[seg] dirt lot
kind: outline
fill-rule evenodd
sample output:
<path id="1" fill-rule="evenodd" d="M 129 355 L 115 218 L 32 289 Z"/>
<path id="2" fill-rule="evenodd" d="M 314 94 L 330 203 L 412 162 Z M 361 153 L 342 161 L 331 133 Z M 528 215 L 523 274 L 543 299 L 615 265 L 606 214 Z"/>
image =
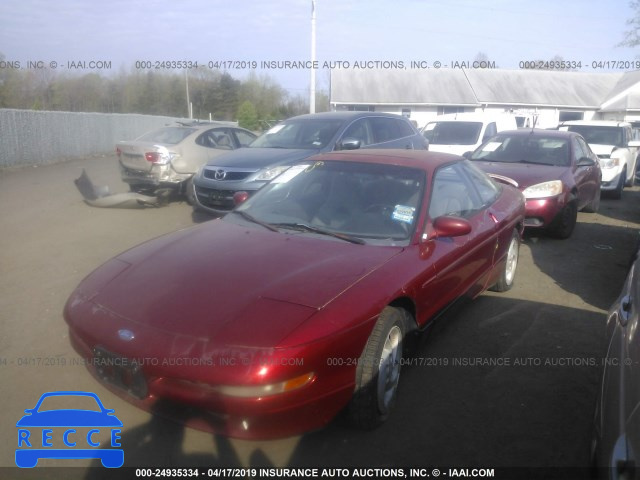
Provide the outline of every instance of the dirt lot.
<path id="1" fill-rule="evenodd" d="M 403 370 L 397 407 L 389 421 L 375 432 L 353 432 L 339 419 L 320 431 L 297 437 L 268 442 L 239 441 L 184 428 L 139 411 L 102 388 L 82 367 L 69 365 L 77 356 L 70 346 L 61 313 L 66 298 L 81 279 L 96 266 L 121 251 L 150 238 L 188 226 L 204 218 L 193 218 L 188 204 L 174 203 L 162 209 L 114 210 L 92 208 L 84 204 L 72 183 L 84 166 L 96 183 L 109 184 L 114 191 L 127 191 L 119 179 L 115 157 L 103 157 L 49 166 L 0 171 L 0 293 L 0 335 L 1 424 L 0 477 L 51 476 L 93 478 L 110 473 L 101 468 L 87 469 L 91 462 L 74 461 L 83 468 L 19 471 L 13 467 L 17 433 L 15 423 L 43 392 L 58 390 L 84 390 L 96 392 L 108 408 L 114 408 L 124 425 L 122 437 L 126 466 L 171 467 L 265 467 L 412 467 L 425 466 L 445 468 L 572 467 L 587 465 L 591 423 L 605 348 L 604 329 L 606 311 L 620 292 L 640 224 L 640 189 L 626 190 L 622 201 L 604 200 L 599 214 L 579 213 L 579 224 L 571 240 L 560 241 L 537 235 L 526 235 L 514 289 L 505 294 L 487 294 L 458 308 L 437 324 L 417 350 L 415 364 Z M 503 359 L 500 366 L 483 365 L 487 359 Z M 59 461 L 41 461 L 40 465 L 60 465 Z"/>

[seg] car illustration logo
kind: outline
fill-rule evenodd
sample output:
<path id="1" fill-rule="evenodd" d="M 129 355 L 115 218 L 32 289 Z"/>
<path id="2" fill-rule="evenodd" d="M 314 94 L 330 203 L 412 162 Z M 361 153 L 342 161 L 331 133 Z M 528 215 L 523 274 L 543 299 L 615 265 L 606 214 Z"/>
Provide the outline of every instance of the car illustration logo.
<path id="1" fill-rule="evenodd" d="M 44 392 L 33 409 L 25 409 L 26 414 L 15 424 L 18 428 L 18 447 L 15 452 L 15 464 L 21 468 L 34 468 L 40 459 L 100 459 L 103 466 L 109 468 L 120 468 L 124 462 L 124 453 L 120 443 L 120 435 L 123 424 L 114 414 L 114 410 L 105 408 L 97 395 L 91 392 L 77 391 Z M 50 408 L 52 402 L 57 405 L 80 401 L 83 407 L 90 406 L 90 409 Z M 108 441 L 99 442 L 106 434 Z"/>
<path id="2" fill-rule="evenodd" d="M 226 176 L 226 171 L 221 169 L 217 170 L 216 170 L 214 174 L 214 178 L 217 180 L 223 180 Z"/>
<path id="3" fill-rule="evenodd" d="M 135 334 L 131 331 L 126 329 L 121 329 L 116 333 L 118 333 L 118 337 L 122 340 L 127 342 L 132 340 L 135 338 Z"/>

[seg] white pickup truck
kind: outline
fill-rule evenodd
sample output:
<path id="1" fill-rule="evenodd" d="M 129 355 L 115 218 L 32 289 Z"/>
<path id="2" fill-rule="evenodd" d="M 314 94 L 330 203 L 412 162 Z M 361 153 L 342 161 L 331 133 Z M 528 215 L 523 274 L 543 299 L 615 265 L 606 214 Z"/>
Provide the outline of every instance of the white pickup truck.
<path id="1" fill-rule="evenodd" d="M 602 182 L 601 187 L 602 191 L 610 191 L 613 197 L 620 199 L 625 186 L 633 186 L 635 182 L 635 175 L 640 145 L 640 141 L 633 140 L 634 136 L 631 124 L 625 122 L 609 121 L 567 121 L 561 123 L 557 129 L 576 132 L 583 136 L 594 153 L 599 157 L 602 173 Z"/>

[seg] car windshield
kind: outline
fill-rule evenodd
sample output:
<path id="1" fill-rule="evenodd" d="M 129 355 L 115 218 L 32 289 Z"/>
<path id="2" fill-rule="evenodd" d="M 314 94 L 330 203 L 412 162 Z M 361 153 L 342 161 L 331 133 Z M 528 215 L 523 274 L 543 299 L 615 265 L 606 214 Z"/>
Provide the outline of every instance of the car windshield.
<path id="1" fill-rule="evenodd" d="M 196 129 L 185 127 L 165 127 L 145 134 L 137 139 L 139 141 L 145 141 L 158 143 L 172 145 L 178 144 L 188 136 L 197 131 Z"/>
<path id="2" fill-rule="evenodd" d="M 477 143 L 482 126 L 482 122 L 448 121 L 435 121 L 427 124 L 424 130 L 424 135 L 432 145 L 473 145 Z"/>
<path id="3" fill-rule="evenodd" d="M 618 127 L 612 126 L 580 125 L 568 125 L 570 126 L 561 127 L 562 130 L 567 130 L 578 133 L 590 144 L 610 145 L 619 147 L 623 147 L 623 129 Z"/>
<path id="4" fill-rule="evenodd" d="M 408 241 L 414 229 L 420 206 L 426 176 L 422 170 L 392 165 L 333 161 L 316 161 L 295 165 L 268 184 L 235 210 L 238 215 L 227 215 L 224 220 L 237 221 L 251 220 L 267 228 L 304 234 L 339 234 L 341 239 L 359 243 L 394 244 L 398 241 Z"/>
<path id="5" fill-rule="evenodd" d="M 51 395 L 43 398 L 37 409 L 38 412 L 70 409 L 79 410 L 98 411 L 100 413 L 101 409 L 94 398 L 90 396 L 80 395 Z"/>
<path id="6" fill-rule="evenodd" d="M 331 140 L 335 135 L 342 124 L 344 120 L 334 119 L 309 118 L 305 119 L 292 119 L 281 123 L 273 127 L 259 137 L 249 145 L 249 148 L 275 148 L 298 149 L 321 149 L 328 145 Z"/>
<path id="7" fill-rule="evenodd" d="M 557 166 L 570 166 L 569 146 L 568 139 L 549 136 L 528 134 L 530 135 L 499 135 L 492 138 L 475 150 L 471 156 L 471 160 L 512 163 L 530 163 Z"/>

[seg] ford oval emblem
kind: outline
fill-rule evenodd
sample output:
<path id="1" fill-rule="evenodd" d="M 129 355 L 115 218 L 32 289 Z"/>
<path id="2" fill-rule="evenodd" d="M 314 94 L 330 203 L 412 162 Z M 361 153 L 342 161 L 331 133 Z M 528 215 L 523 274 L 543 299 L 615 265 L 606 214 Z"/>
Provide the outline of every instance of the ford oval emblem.
<path id="1" fill-rule="evenodd" d="M 118 330 L 118 335 L 120 339 L 127 342 L 132 340 L 136 337 L 132 331 L 125 329 L 120 329 L 122 330 Z"/>

